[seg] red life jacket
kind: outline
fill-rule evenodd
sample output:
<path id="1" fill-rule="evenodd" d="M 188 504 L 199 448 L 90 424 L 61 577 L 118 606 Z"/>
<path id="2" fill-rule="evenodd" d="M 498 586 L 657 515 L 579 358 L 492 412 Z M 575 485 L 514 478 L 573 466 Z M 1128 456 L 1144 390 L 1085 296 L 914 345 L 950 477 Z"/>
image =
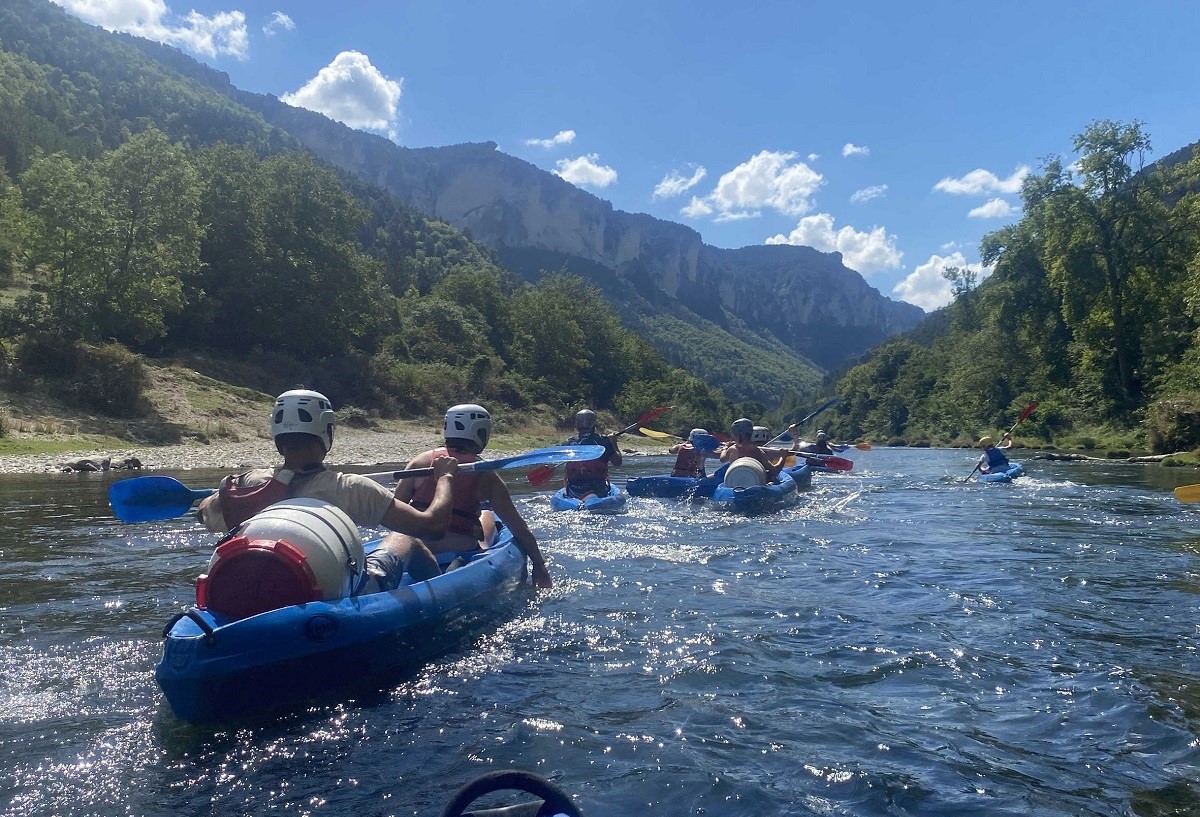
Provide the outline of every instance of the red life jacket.
<path id="1" fill-rule="evenodd" d="M 222 480 L 218 493 L 222 515 L 227 529 L 231 530 L 271 505 L 290 498 L 292 494 L 291 480 L 284 482 L 273 476 L 266 481 L 250 486 L 245 485 L 245 480 L 250 471 L 242 474 L 227 476 Z"/>
<path id="2" fill-rule="evenodd" d="M 459 472 L 455 477 L 453 483 L 453 502 L 452 517 L 448 530 L 477 538 L 482 538 L 482 529 L 480 519 L 481 505 L 479 497 L 480 474 Z M 412 506 L 420 510 L 426 510 L 432 502 L 435 492 L 436 484 L 434 479 L 426 477 L 421 479 L 417 484 L 410 502 Z M 432 459 L 449 454 L 461 464 L 479 461 L 477 455 L 458 450 L 450 451 L 444 447 L 427 452 Z"/>
<path id="3" fill-rule="evenodd" d="M 673 469 L 672 476 L 691 477 L 704 477 L 706 453 L 698 450 L 690 445 L 686 445 L 677 452 L 677 458 Z"/>

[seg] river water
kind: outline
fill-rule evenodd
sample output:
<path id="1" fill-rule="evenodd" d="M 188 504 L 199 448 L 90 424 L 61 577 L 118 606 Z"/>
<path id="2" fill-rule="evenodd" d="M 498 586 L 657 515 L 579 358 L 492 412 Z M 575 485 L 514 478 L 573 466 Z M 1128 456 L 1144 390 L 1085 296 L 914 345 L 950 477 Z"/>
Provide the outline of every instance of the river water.
<path id="1" fill-rule="evenodd" d="M 0 476 L 0 815 L 436 815 L 457 788 L 486 771 L 514 767 L 539 772 L 574 794 L 587 815 L 1156 815 L 1200 813 L 1200 507 L 1179 505 L 1169 491 L 1200 476 L 1147 466 L 1036 462 L 1012 485 L 960 482 L 974 464 L 969 451 L 880 449 L 859 453 L 849 474 L 819 474 L 791 508 L 753 519 L 726 515 L 705 506 L 632 499 L 627 513 L 607 518 L 550 512 L 547 497 L 505 474 L 548 555 L 556 585 L 485 633 L 376 695 L 319 705 L 272 719 L 200 729 L 175 720 L 152 679 L 164 623 L 187 602 L 213 541 L 188 519 L 131 526 L 113 521 L 105 497 L 111 474 Z M 621 477 L 662 472 L 667 459 L 629 459 Z M 174 473 L 194 488 L 215 484 L 216 471 Z"/>

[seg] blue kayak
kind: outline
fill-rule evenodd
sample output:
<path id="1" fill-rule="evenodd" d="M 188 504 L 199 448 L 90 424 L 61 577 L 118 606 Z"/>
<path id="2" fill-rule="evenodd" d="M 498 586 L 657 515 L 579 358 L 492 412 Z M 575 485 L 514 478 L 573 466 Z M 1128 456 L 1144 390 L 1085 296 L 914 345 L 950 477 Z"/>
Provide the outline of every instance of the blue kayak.
<path id="1" fill-rule="evenodd" d="M 742 488 L 729 487 L 722 482 L 715 487 L 711 499 L 720 507 L 740 513 L 752 514 L 765 512 L 779 507 L 795 496 L 797 484 L 786 468 L 779 473 L 778 481 Z M 713 476 L 723 473 L 724 467 Z"/>
<path id="2" fill-rule="evenodd" d="M 630 496 L 672 499 L 691 498 L 709 498 L 718 483 L 710 478 L 688 477 L 668 475 L 654 475 L 627 480 L 626 490 Z"/>
<path id="3" fill-rule="evenodd" d="M 1011 482 L 1013 478 L 1024 475 L 1024 470 L 1022 465 L 1018 463 L 1012 463 L 1005 469 L 984 474 L 982 473 L 978 474 L 978 480 L 985 482 Z"/>
<path id="4" fill-rule="evenodd" d="M 409 578 L 395 591 L 290 606 L 234 621 L 224 620 L 205 608 L 192 606 L 166 626 L 163 655 L 155 670 L 156 678 L 176 716 L 193 723 L 221 721 L 265 709 L 276 709 L 336 690 L 382 681 L 417 668 L 432 657 L 455 646 L 525 597 L 526 560 L 505 526 L 492 547 L 473 556 L 466 564 L 425 582 L 412 583 Z M 381 540 L 365 544 L 368 553 Z"/>
<path id="5" fill-rule="evenodd" d="M 796 485 L 797 489 L 808 488 L 812 486 L 812 476 L 815 469 L 807 461 L 806 463 L 789 468 L 785 468 L 784 471 L 791 476 Z"/>
<path id="6" fill-rule="evenodd" d="M 628 498 L 617 484 L 610 484 L 608 493 L 603 495 L 590 494 L 582 500 L 568 495 L 565 487 L 557 491 L 551 498 L 551 508 L 556 511 L 571 511 L 584 510 L 594 513 L 612 513 L 622 510 Z"/>

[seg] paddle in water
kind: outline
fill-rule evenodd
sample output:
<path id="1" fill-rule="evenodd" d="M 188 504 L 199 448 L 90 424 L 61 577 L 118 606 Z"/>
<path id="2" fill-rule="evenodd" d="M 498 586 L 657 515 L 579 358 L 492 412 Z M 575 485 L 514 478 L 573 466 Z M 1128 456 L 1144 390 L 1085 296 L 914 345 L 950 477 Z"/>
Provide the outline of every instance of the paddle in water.
<path id="1" fill-rule="evenodd" d="M 644 414 L 633 423 L 617 432 L 617 436 L 635 431 L 640 426 L 650 422 L 675 407 L 667 405 L 654 408 Z M 527 476 L 528 482 L 535 487 L 543 485 L 551 479 L 555 470 L 555 464 L 548 464 L 532 470 Z"/>
<path id="2" fill-rule="evenodd" d="M 1030 404 L 1022 411 L 1017 420 L 1005 435 L 1001 439 L 1005 437 L 1010 437 L 1013 432 L 1019 424 L 1029 417 L 1038 406 L 1038 402 L 1035 401 Z M 976 462 L 975 466 L 969 475 L 961 481 L 965 482 L 969 481 L 981 467 L 982 463 L 982 457 L 981 460 Z"/>
<path id="3" fill-rule="evenodd" d="M 213 493 L 217 489 L 191 489 L 174 478 L 156 475 L 131 478 L 113 483 L 109 491 L 110 503 L 117 518 L 125 522 L 140 522 L 170 519 L 186 513 L 195 502 Z M 605 448 L 597 445 L 553 446 L 500 459 L 480 461 L 460 465 L 457 470 L 462 473 L 483 473 L 496 470 L 565 462 L 593 460 L 603 456 Z M 432 474 L 433 468 L 417 468 L 362 475 L 370 478 L 395 480 Z"/>

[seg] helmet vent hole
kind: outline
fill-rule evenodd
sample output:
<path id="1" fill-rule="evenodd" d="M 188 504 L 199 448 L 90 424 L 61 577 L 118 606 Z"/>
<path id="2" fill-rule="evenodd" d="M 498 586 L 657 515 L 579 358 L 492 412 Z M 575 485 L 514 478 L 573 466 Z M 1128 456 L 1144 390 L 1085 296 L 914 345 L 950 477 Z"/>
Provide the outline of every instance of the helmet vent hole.
<path id="1" fill-rule="evenodd" d="M 312 415 L 307 411 L 303 409 L 298 409 L 297 412 L 300 420 L 306 423 L 311 423 L 313 419 Z"/>

